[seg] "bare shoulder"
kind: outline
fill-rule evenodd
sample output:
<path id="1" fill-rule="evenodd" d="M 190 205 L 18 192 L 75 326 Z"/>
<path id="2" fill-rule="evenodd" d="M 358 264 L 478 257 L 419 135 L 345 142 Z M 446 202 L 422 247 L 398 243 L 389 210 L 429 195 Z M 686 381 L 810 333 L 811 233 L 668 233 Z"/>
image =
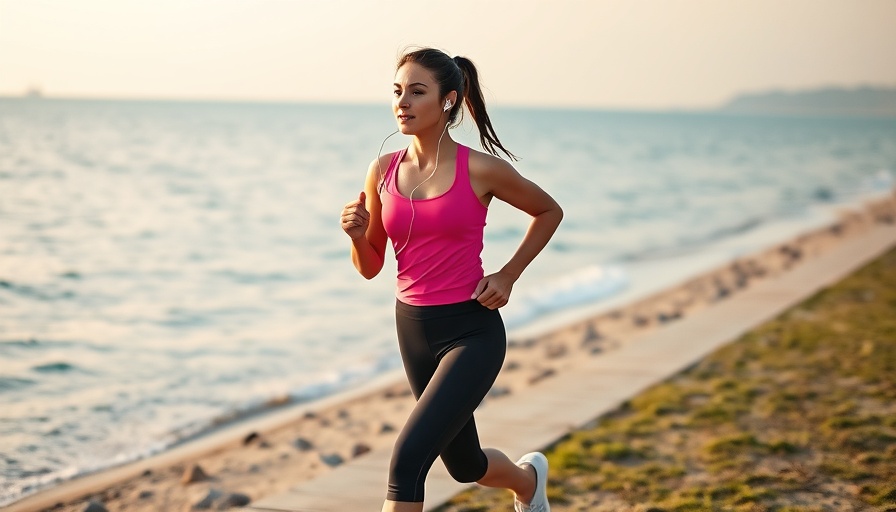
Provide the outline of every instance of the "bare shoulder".
<path id="1" fill-rule="evenodd" d="M 469 159 L 469 170 L 472 176 L 477 179 L 489 180 L 518 174 L 513 165 L 509 162 L 496 156 L 477 150 L 471 148 Z"/>
<path id="2" fill-rule="evenodd" d="M 486 206 L 492 195 L 501 198 L 506 197 L 508 190 L 516 189 L 523 185 L 526 181 L 517 171 L 511 163 L 494 155 L 471 149 L 468 164 L 471 181 L 474 190 Z"/>
<path id="3" fill-rule="evenodd" d="M 371 161 L 368 167 L 368 172 L 378 173 L 380 169 L 385 173 L 395 153 L 394 152 L 382 155 L 378 158 Z"/>
<path id="4" fill-rule="evenodd" d="M 378 158 L 371 161 L 368 167 L 366 181 L 369 182 L 377 183 L 384 178 L 395 152 L 382 155 Z"/>

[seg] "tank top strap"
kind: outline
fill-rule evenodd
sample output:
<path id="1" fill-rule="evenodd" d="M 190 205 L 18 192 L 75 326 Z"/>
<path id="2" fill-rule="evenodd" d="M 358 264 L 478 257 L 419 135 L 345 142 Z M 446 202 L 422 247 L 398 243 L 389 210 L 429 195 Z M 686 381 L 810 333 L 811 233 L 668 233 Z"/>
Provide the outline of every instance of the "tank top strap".
<path id="1" fill-rule="evenodd" d="M 463 179 L 469 184 L 469 162 L 470 148 L 459 143 L 456 157 L 457 161 L 456 165 L 457 171 L 457 177 Z"/>
<path id="2" fill-rule="evenodd" d="M 383 178 L 382 188 L 391 192 L 394 192 L 394 182 L 393 175 L 396 174 L 398 168 L 405 155 L 407 148 L 401 150 L 393 153 L 389 165 Z"/>

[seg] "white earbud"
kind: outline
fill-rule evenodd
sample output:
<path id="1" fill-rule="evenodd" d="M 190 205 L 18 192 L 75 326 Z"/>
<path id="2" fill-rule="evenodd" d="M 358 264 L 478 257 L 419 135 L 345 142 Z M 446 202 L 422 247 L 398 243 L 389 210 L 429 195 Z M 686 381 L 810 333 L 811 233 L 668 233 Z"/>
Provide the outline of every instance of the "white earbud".
<path id="1" fill-rule="evenodd" d="M 443 111 L 447 111 L 453 106 L 450 100 L 446 99 L 445 104 L 443 108 Z"/>

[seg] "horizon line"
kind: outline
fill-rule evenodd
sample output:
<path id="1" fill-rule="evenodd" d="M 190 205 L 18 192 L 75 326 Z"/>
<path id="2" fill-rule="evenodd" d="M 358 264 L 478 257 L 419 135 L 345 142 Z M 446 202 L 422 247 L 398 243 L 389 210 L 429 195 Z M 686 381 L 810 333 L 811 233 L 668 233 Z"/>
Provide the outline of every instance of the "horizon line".
<path id="1" fill-rule="evenodd" d="M 896 117 L 896 111 L 880 111 L 854 110 L 849 108 L 828 110 L 796 107 L 792 109 L 785 108 L 755 109 L 729 108 L 737 98 L 749 98 L 758 95 L 773 95 L 785 92 L 780 89 L 768 89 L 763 92 L 742 92 L 723 102 L 710 106 L 674 106 L 666 107 L 589 105 L 564 105 L 508 103 L 497 105 L 493 102 L 489 106 L 496 110 L 522 110 L 565 111 L 617 113 L 666 114 L 720 114 L 742 116 L 803 117 L 834 117 L 891 118 Z M 248 105 L 349 106 L 388 108 L 383 101 L 364 100 L 280 99 L 209 97 L 196 97 L 130 96 L 46 95 L 38 89 L 30 89 L 24 93 L 12 94 L 0 92 L 0 100 L 30 102 L 51 101 L 143 103 L 176 103 Z M 880 91 L 890 91 L 896 93 L 896 85 L 886 86 L 861 85 L 851 87 L 827 86 L 801 90 L 805 95 L 829 90 L 854 91 L 871 88 Z"/>
<path id="2" fill-rule="evenodd" d="M 136 96 L 62 95 L 34 94 L 32 90 L 24 93 L 13 94 L 6 92 L 0 92 L 0 99 L 7 100 L 40 101 L 44 100 L 55 101 L 76 101 L 174 103 L 257 104 L 284 105 L 375 106 L 382 106 L 385 102 L 370 100 L 354 100 L 274 99 L 225 97 L 153 96 Z M 721 109 L 725 104 L 711 106 L 675 106 L 669 107 L 627 106 L 557 104 L 540 104 L 506 103 L 498 105 L 493 102 L 488 106 L 497 109 L 571 110 L 643 112 L 713 112 Z"/>

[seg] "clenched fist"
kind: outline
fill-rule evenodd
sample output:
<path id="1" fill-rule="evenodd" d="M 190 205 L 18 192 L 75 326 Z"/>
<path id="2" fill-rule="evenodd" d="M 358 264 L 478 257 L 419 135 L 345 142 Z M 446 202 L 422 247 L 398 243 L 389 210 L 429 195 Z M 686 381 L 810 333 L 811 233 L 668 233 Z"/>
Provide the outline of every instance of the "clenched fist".
<path id="1" fill-rule="evenodd" d="M 343 230 L 354 240 L 365 235 L 369 221 L 370 214 L 365 205 L 366 195 L 364 191 L 361 191 L 358 199 L 350 202 L 344 206 L 341 217 L 341 225 Z"/>

